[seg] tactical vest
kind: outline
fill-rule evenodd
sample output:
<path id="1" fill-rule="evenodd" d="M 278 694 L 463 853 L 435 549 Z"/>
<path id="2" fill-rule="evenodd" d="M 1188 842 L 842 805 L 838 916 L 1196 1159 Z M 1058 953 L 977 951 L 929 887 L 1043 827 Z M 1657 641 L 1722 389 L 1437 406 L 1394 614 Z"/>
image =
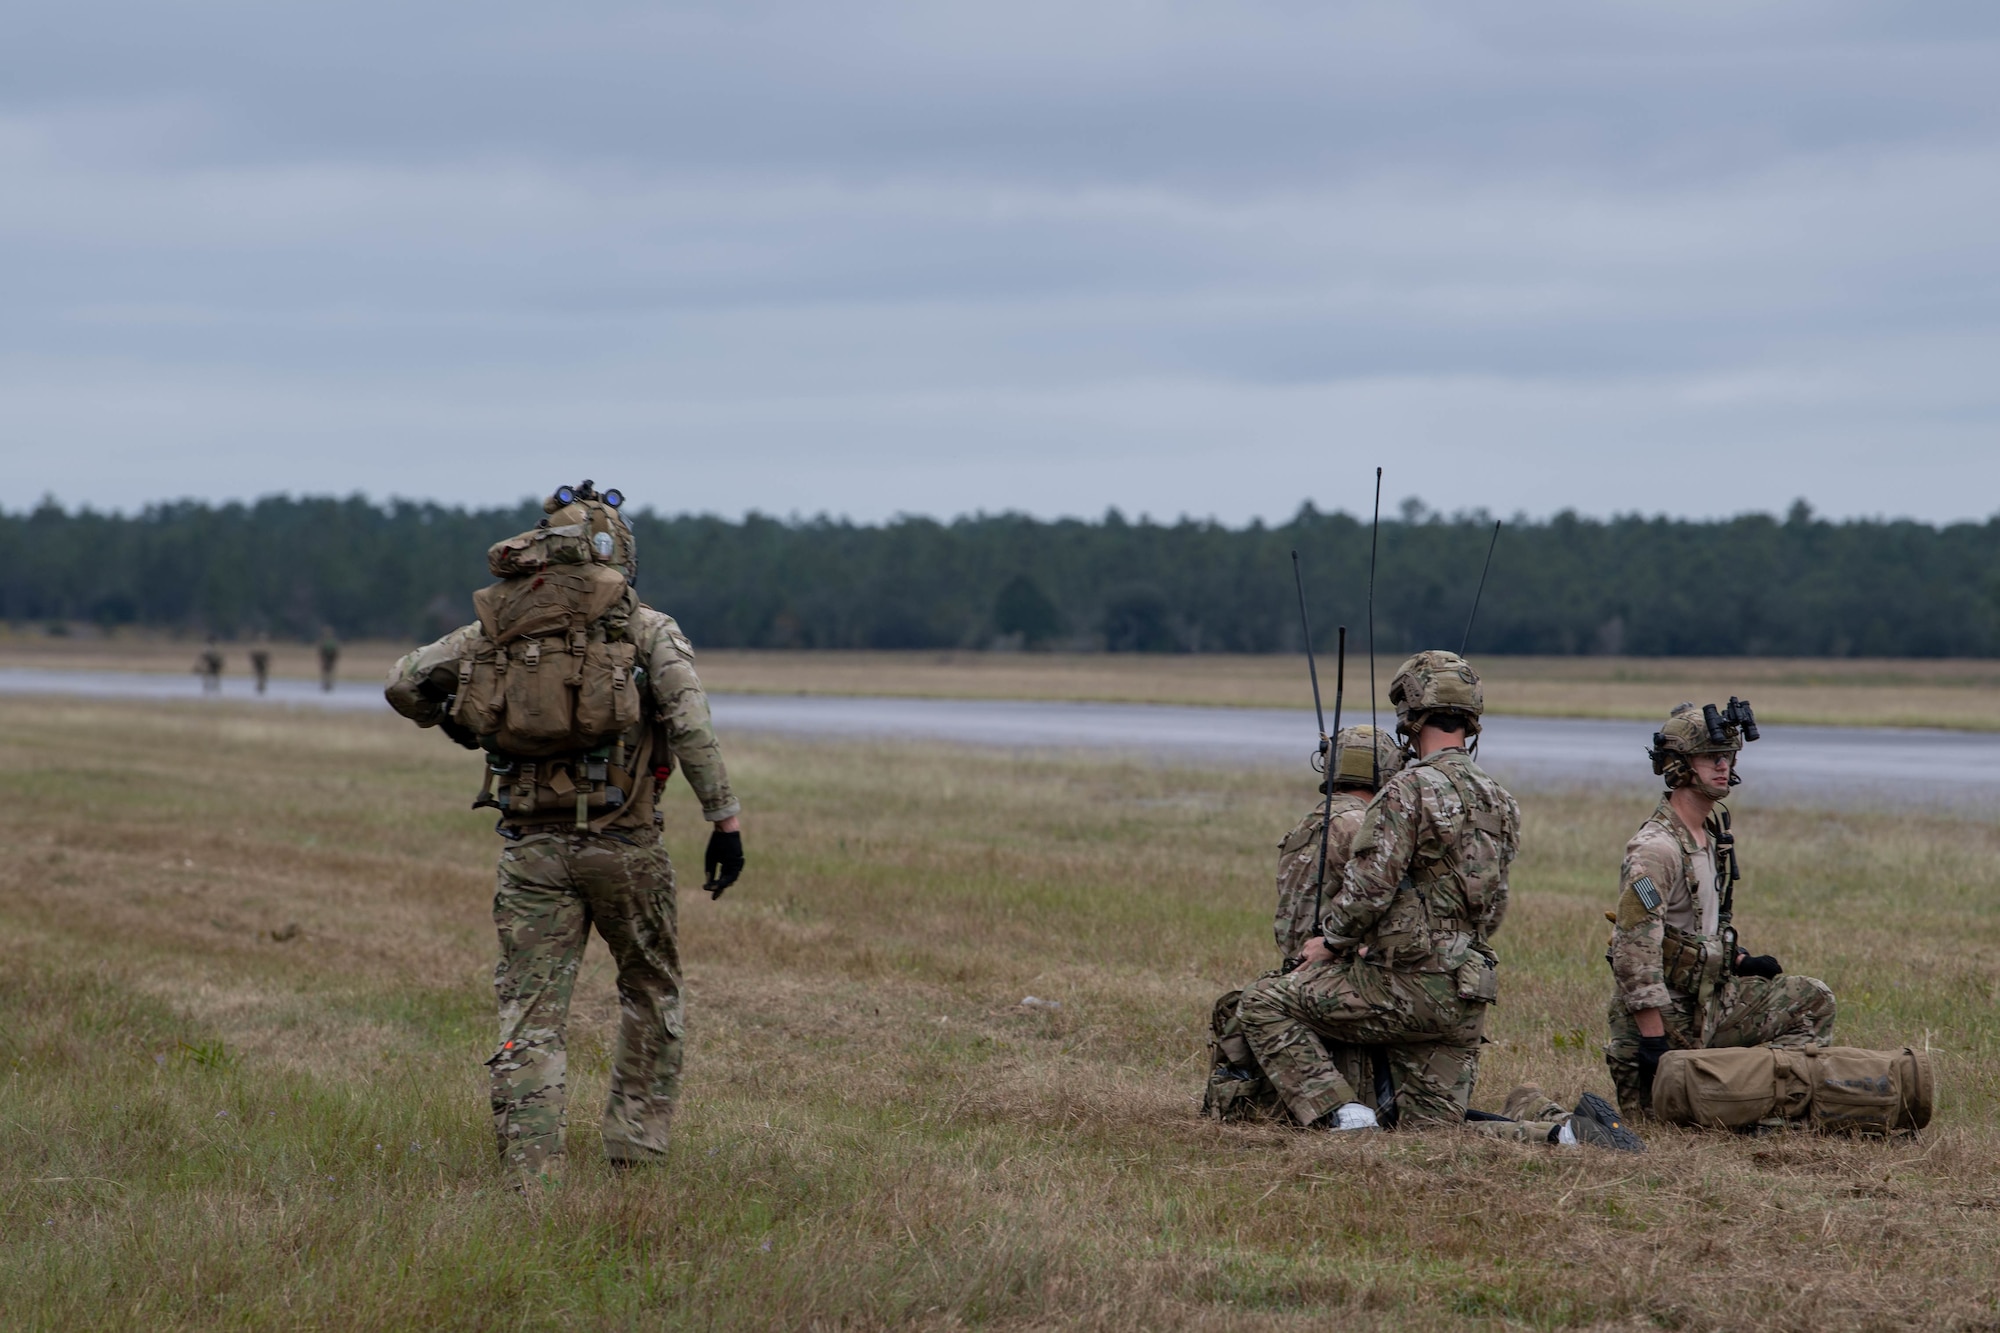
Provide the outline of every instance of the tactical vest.
<path id="1" fill-rule="evenodd" d="M 1398 970 L 1455 974 L 1458 997 L 1490 1003 L 1497 997 L 1497 958 L 1486 941 L 1483 923 L 1493 906 L 1505 868 L 1503 850 L 1510 833 L 1510 812 L 1485 785 L 1476 782 L 1463 772 L 1464 763 L 1449 761 L 1424 766 L 1446 778 L 1457 796 L 1463 813 L 1440 846 L 1420 842 L 1390 905 L 1364 939 L 1367 961 Z M 1413 780 L 1399 774 L 1397 781 Z"/>
<path id="2" fill-rule="evenodd" d="M 1723 986 L 1733 972 L 1737 935 L 1733 923 L 1733 894 L 1729 880 L 1735 869 L 1734 837 L 1724 809 L 1711 814 L 1705 826 L 1718 876 L 1724 881 L 1714 887 L 1718 897 L 1717 934 L 1711 935 L 1680 929 L 1662 920 L 1662 974 L 1670 992 L 1694 997 L 1700 1028 L 1696 1039 L 1705 1048 L 1713 1030 Z M 1653 816 L 1672 832 L 1681 854 L 1682 893 L 1698 904 L 1700 887 L 1695 881 L 1695 861 L 1676 829 L 1673 814 L 1664 808 Z"/>
<path id="3" fill-rule="evenodd" d="M 501 580 L 473 594 L 480 632 L 458 664 L 451 719 L 476 736 L 488 752 L 487 777 L 473 808 L 497 808 L 510 826 L 572 820 L 578 830 L 602 830 L 639 798 L 649 805 L 661 775 L 650 770 L 654 739 L 644 717 L 644 674 L 625 632 L 638 601 L 620 570 L 592 560 L 586 536 L 566 528 L 535 530 L 494 546 L 488 565 Z"/>

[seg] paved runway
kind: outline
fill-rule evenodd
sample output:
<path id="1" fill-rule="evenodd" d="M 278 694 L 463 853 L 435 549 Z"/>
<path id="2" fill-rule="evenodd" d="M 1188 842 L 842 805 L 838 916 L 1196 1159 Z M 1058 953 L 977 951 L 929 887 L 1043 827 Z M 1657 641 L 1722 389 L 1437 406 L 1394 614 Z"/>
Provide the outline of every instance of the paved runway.
<path id="1" fill-rule="evenodd" d="M 1311 711 L 1029 701 L 720 694 L 711 697 L 718 729 L 813 736 L 932 740 L 1009 748 L 1082 749 L 1224 764 L 1304 765 L 1316 735 Z M 1745 798 L 1840 806 L 1873 800 L 2000 815 L 2000 735 L 1910 729 L 1767 726 L 1744 758 Z M 1488 721 L 1480 758 L 1497 775 L 1528 788 L 1652 784 L 1643 755 L 1653 723 L 1495 716 Z M 201 701 L 200 682 L 191 674 L 0 668 L 0 693 Z M 371 711 L 387 707 L 374 681 L 344 682 L 327 694 L 309 680 L 272 680 L 265 704 Z M 257 701 L 248 678 L 224 678 L 223 700 Z"/>

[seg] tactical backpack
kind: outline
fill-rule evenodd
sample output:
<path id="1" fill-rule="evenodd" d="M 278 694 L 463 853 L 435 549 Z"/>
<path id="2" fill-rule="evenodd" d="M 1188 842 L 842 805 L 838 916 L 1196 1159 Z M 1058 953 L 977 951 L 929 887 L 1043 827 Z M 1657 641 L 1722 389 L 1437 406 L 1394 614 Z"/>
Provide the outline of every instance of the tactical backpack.
<path id="1" fill-rule="evenodd" d="M 1935 1087 L 1929 1053 L 1908 1047 L 1886 1052 L 1842 1046 L 1799 1050 L 1760 1046 L 1669 1051 L 1661 1057 L 1653 1086 L 1653 1113 L 1664 1122 L 1701 1127 L 1746 1130 L 1763 1125 L 1792 1124 L 1822 1132 L 1885 1135 L 1917 1132 L 1930 1122 Z"/>
<path id="2" fill-rule="evenodd" d="M 1218 997 L 1211 1011 L 1210 1067 L 1202 1104 L 1202 1114 L 1223 1120 L 1260 1119 L 1284 1115 L 1276 1090 L 1263 1073 L 1241 1031 L 1236 1009 L 1242 992 L 1237 988 Z"/>
<path id="3" fill-rule="evenodd" d="M 1210 1064 L 1201 1113 L 1221 1120 L 1288 1119 L 1288 1114 L 1277 1091 L 1260 1066 L 1243 1033 L 1237 1010 L 1242 990 L 1225 991 L 1212 1005 L 1209 1048 Z M 1377 1085 L 1368 1049 L 1327 1043 L 1322 1039 L 1323 1048 L 1362 1102 L 1386 1117 L 1393 1117 L 1393 1098 L 1385 1085 Z M 1283 974 L 1275 971 L 1264 974 L 1266 978 Z"/>
<path id="4" fill-rule="evenodd" d="M 577 827 L 590 827 L 593 812 L 614 811 L 631 799 L 641 731 L 643 674 L 624 632 L 638 602 L 622 570 L 608 563 L 611 543 L 600 532 L 594 542 L 587 522 L 535 529 L 497 544 L 488 551 L 489 568 L 499 581 L 473 594 L 480 633 L 459 662 L 450 718 L 490 752 L 486 784 L 474 806 L 498 807 L 508 819 L 564 811 L 573 802 Z M 492 793 L 495 776 L 506 780 L 497 797 Z"/>

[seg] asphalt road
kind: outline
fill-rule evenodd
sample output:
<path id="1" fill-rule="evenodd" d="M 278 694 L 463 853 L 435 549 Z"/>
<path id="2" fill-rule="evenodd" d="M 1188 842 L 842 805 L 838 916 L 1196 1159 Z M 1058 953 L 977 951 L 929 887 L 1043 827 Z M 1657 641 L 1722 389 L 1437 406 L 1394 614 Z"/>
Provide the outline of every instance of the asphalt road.
<path id="1" fill-rule="evenodd" d="M 1007 748 L 1078 749 L 1220 764 L 1305 765 L 1317 733 L 1310 711 L 1028 701 L 718 694 L 710 697 L 719 730 L 827 737 L 928 740 Z M 1742 799 L 1843 806 L 1877 801 L 2000 815 L 2000 735 L 1912 729 L 1769 726 L 1744 755 Z M 1534 788 L 1612 785 L 1651 786 L 1644 754 L 1652 723 L 1496 716 L 1487 720 L 1480 761 L 1503 780 Z M 201 701 L 200 682 L 191 674 L 0 668 L 0 693 Z M 386 708 L 376 681 L 342 682 L 329 694 L 310 681 L 273 679 L 264 704 L 365 711 Z M 224 679 L 222 701 L 258 701 L 247 678 Z"/>

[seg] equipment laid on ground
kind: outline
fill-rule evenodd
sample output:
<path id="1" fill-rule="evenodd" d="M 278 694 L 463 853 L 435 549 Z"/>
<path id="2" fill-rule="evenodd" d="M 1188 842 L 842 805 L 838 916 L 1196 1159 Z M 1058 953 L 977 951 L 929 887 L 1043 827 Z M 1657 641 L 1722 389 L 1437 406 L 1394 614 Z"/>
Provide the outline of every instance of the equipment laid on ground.
<path id="1" fill-rule="evenodd" d="M 1758 1046 L 1670 1051 L 1660 1058 L 1652 1094 L 1652 1113 L 1666 1123 L 1737 1130 L 1764 1128 L 1809 1128 L 1818 1132 L 1885 1135 L 1920 1131 L 1930 1122 L 1935 1088 L 1930 1054 L 1912 1047 L 1883 1051 L 1849 1047 L 1786 1049 Z"/>

